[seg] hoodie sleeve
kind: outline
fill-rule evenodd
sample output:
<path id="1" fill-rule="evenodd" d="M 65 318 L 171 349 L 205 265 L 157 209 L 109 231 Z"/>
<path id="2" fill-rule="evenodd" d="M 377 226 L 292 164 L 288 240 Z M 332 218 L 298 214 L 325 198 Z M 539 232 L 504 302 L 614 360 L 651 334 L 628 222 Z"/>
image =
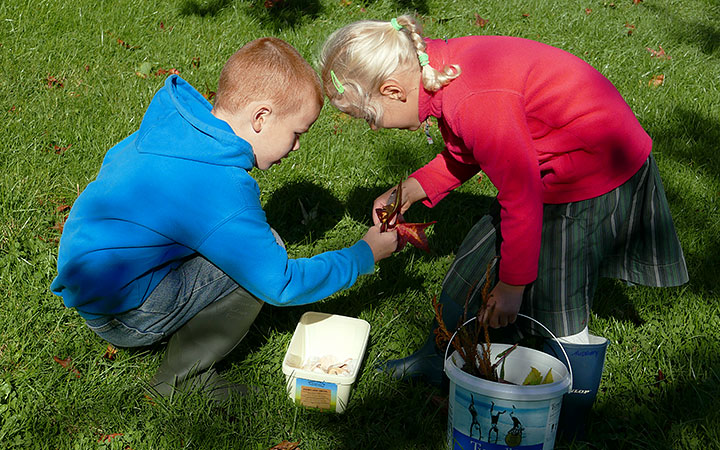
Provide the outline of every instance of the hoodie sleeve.
<path id="1" fill-rule="evenodd" d="M 309 258 L 290 259 L 282 246 L 277 243 L 262 209 L 250 207 L 237 213 L 211 232 L 199 248 L 199 252 L 216 265 L 247 290 L 265 302 L 278 306 L 302 305 L 318 301 L 353 285 L 359 275 L 372 273 L 374 269 L 374 257 L 368 244 L 362 240 L 350 247 L 335 251 L 328 251 Z"/>

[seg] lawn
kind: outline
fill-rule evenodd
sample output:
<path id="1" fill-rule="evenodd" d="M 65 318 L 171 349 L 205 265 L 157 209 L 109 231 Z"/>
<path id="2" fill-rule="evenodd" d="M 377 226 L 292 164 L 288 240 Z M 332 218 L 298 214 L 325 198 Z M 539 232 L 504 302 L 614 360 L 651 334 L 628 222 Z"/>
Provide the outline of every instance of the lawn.
<path id="1" fill-rule="evenodd" d="M 443 393 L 426 386 L 396 382 L 374 371 L 377 362 L 410 354 L 424 339 L 433 315 L 430 303 L 463 237 L 489 204 L 495 191 L 488 181 L 470 180 L 434 209 L 415 206 L 406 217 L 410 222 L 438 221 L 429 231 L 430 254 L 409 248 L 379 263 L 376 273 L 322 302 L 304 307 L 276 308 L 266 306 L 248 336 L 220 367 L 231 380 L 258 386 L 259 392 L 221 409 L 192 394 L 154 403 L 144 397 L 144 385 L 160 362 L 164 347 L 119 351 L 110 359 L 106 343 L 93 334 L 74 310 L 67 310 L 47 288 L 55 275 L 58 241 L 68 208 L 97 173 L 106 150 L 137 128 L 147 105 L 172 68 L 207 96 L 212 96 L 222 64 L 239 46 L 256 37 L 274 35 L 288 41 L 312 62 L 327 34 L 344 24 L 364 18 L 387 19 L 411 10 L 423 16 L 427 36 L 447 38 L 471 34 L 523 36 L 560 47 L 590 62 L 616 85 L 654 141 L 654 149 L 690 272 L 690 283 L 675 289 L 650 289 L 604 279 L 597 292 L 590 329 L 610 340 L 605 374 L 585 442 L 559 442 L 555 448 L 662 449 L 720 449 L 720 239 L 720 4 L 715 0 L 509 0 L 492 2 L 421 0 L 290 0 L 272 2 L 235 0 L 105 1 L 4 0 L 0 7 L 0 136 L 4 144 L 0 164 L 0 449 L 267 449 L 284 440 L 299 442 L 302 450 L 343 449 L 442 449 L 448 417 L 438 399 Z M 301 141 L 302 149 L 268 172 L 254 171 L 270 222 L 286 240 L 291 257 L 304 257 L 353 244 L 369 227 L 371 200 L 443 149 L 438 128 L 429 129 L 435 143 L 429 145 L 423 132 L 374 131 L 325 105 L 318 121 Z M 285 394 L 281 362 L 298 318 L 310 309 L 365 318 L 372 325 L 366 359 L 345 414 L 335 415 L 294 407 Z"/>

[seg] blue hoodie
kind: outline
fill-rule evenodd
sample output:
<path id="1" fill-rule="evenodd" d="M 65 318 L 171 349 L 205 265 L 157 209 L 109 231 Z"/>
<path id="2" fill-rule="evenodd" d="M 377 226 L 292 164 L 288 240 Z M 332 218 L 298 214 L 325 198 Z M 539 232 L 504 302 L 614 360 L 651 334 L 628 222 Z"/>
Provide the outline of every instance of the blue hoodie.
<path id="1" fill-rule="evenodd" d="M 64 227 L 58 254 L 58 273 L 50 289 L 62 298 L 66 307 L 74 307 L 85 317 L 118 314 L 140 306 L 166 274 L 189 256 L 199 253 L 260 299 L 274 305 L 300 305 L 317 301 L 353 284 L 358 275 L 373 272 L 374 260 L 370 246 L 362 240 L 349 248 L 323 253 L 310 258 L 289 259 L 284 248 L 277 243 L 261 207 L 259 186 L 249 174 L 255 160 L 250 144 L 236 135 L 227 123 L 211 115 L 212 105 L 180 76 L 172 75 L 154 97 L 138 130 L 108 151 L 96 180 L 89 184 L 75 202 Z"/>

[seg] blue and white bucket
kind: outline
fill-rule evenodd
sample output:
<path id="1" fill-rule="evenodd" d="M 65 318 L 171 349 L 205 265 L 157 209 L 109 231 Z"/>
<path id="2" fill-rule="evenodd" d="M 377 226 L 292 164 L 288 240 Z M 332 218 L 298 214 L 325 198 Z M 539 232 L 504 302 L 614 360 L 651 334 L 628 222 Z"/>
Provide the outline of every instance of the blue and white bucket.
<path id="1" fill-rule="evenodd" d="M 508 384 L 481 379 L 462 371 L 464 363 L 457 351 L 445 358 L 444 369 L 450 381 L 447 436 L 448 450 L 505 450 L 509 448 L 529 450 L 553 449 L 563 396 L 570 391 L 572 384 L 572 374 L 561 361 L 546 353 L 525 347 L 518 346 L 505 358 L 504 379 L 512 384 Z M 540 385 L 521 385 L 534 366 L 543 376 L 551 369 L 554 382 Z M 500 354 L 512 345 L 492 343 L 491 348 L 491 361 L 495 362 Z M 530 317 L 518 314 L 539 324 L 551 334 L 544 326 Z"/>

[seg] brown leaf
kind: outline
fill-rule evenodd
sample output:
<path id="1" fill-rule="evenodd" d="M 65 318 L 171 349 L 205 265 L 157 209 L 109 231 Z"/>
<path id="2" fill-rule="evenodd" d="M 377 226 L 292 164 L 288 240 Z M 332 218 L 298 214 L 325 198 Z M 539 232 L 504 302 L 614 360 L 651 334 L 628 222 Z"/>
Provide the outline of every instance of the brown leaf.
<path id="1" fill-rule="evenodd" d="M 482 18 L 479 14 L 475 13 L 475 20 L 474 24 L 477 26 L 483 27 L 489 23 L 489 20 Z"/>
<path id="2" fill-rule="evenodd" d="M 285 440 L 278 444 L 277 444 L 269 449 L 267 450 L 293 450 L 297 449 L 300 443 L 299 441 L 297 442 L 292 442 Z"/>
<path id="3" fill-rule="evenodd" d="M 657 87 L 661 86 L 664 82 L 664 76 L 663 74 L 659 74 L 654 76 L 649 80 L 648 85 L 652 87 Z"/>
<path id="4" fill-rule="evenodd" d="M 656 57 L 660 59 L 666 59 L 670 61 L 671 57 L 667 55 L 662 46 L 659 46 L 659 50 L 655 50 L 649 47 L 645 48 L 651 53 L 651 57 Z"/>
<path id="5" fill-rule="evenodd" d="M 80 372 L 72 366 L 72 361 L 70 357 L 65 358 L 67 359 L 62 359 L 57 356 L 53 356 L 53 359 L 59 364 L 66 369 L 72 373 L 78 378 L 82 377 L 81 376 Z"/>
<path id="6" fill-rule="evenodd" d="M 632 24 L 630 24 L 626 22 L 624 26 L 629 30 L 627 32 L 628 36 L 632 35 L 636 27 Z"/>
<path id="7" fill-rule="evenodd" d="M 633 4 L 636 5 L 637 5 L 643 1 L 644 0 L 633 0 Z"/>
<path id="8" fill-rule="evenodd" d="M 123 435 L 123 433 L 114 433 L 110 434 L 102 434 L 98 440 L 99 443 L 105 442 L 109 442 L 113 439 L 115 438 Z"/>
<path id="9" fill-rule="evenodd" d="M 588 15 L 592 13 L 592 9 L 588 8 L 586 8 L 585 11 L 586 15 Z"/>
<path id="10" fill-rule="evenodd" d="M 58 79 L 57 77 L 50 75 L 46 76 L 47 86 L 50 88 L 63 88 L 65 79 Z"/>

